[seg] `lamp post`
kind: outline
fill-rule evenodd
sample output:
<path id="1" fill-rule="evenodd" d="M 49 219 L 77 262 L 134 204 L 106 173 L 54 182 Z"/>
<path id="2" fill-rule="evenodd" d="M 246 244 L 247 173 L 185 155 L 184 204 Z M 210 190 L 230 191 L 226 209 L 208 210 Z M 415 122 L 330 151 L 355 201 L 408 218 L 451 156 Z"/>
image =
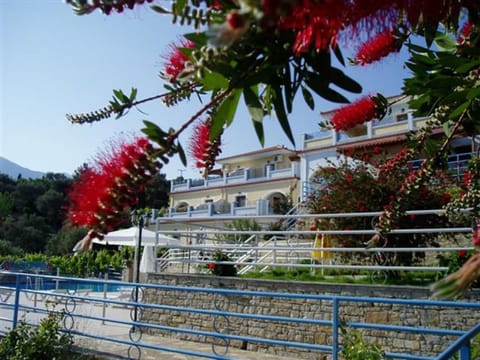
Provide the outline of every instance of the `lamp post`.
<path id="1" fill-rule="evenodd" d="M 136 241 L 135 251 L 134 255 L 135 267 L 134 280 L 136 284 L 135 287 L 135 296 L 134 300 L 137 304 L 138 300 L 139 290 L 138 284 L 140 280 L 140 270 L 141 256 L 140 252 L 142 243 L 142 231 L 144 223 L 144 219 L 142 215 L 138 215 L 137 209 L 131 212 L 131 221 L 134 226 L 138 225 L 138 235 Z M 134 322 L 137 322 L 138 318 L 138 306 L 135 306 L 134 317 Z M 132 330 L 135 331 L 135 325 Z"/>
<path id="2" fill-rule="evenodd" d="M 144 223 L 144 217 L 138 214 L 137 210 L 133 210 L 131 213 L 131 221 L 133 226 L 138 226 L 138 235 L 136 240 L 136 244 L 134 256 L 135 266 L 134 281 L 139 284 L 140 278 L 140 272 L 141 254 L 140 254 L 142 243 L 142 231 Z"/>

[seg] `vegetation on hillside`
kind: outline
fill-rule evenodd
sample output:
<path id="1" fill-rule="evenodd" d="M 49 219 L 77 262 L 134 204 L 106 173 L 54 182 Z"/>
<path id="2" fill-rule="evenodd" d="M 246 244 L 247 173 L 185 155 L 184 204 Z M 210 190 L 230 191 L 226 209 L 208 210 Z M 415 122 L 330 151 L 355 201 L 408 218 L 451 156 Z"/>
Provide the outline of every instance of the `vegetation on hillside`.
<path id="1" fill-rule="evenodd" d="M 87 229 L 72 227 L 65 216 L 69 201 L 68 195 L 72 184 L 82 169 L 71 179 L 62 174 L 47 173 L 42 179 L 13 179 L 4 174 L 0 174 L 0 257 L 8 255 L 18 257 L 31 253 L 42 253 L 53 256 L 71 254 L 73 246 L 87 233 Z M 139 193 L 140 202 L 138 206 L 142 208 L 154 208 L 159 209 L 168 206 L 168 198 L 169 184 L 163 173 L 152 178 L 145 190 Z M 128 213 L 124 220 L 125 226 L 130 226 Z"/>

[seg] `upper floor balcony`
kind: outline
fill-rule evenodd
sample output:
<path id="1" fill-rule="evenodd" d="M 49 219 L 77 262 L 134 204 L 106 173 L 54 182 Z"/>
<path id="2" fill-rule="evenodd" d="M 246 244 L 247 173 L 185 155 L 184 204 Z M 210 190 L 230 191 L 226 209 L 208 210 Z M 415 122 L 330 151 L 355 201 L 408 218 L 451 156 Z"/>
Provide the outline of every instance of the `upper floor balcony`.
<path id="1" fill-rule="evenodd" d="M 304 150 L 314 149 L 319 147 L 338 146 L 344 143 L 361 141 L 365 141 L 390 135 L 403 134 L 409 131 L 416 130 L 424 126 L 429 117 L 414 117 L 411 111 L 400 113 L 382 120 L 373 120 L 355 128 L 347 132 L 342 131 L 338 132 L 333 129 L 328 129 L 320 131 L 304 134 L 302 141 Z"/>
<path id="2" fill-rule="evenodd" d="M 175 192 L 197 190 L 233 185 L 247 185 L 267 181 L 281 179 L 287 179 L 300 176 L 299 165 L 297 162 L 292 162 L 289 167 L 287 167 L 276 169 L 274 164 L 269 164 L 262 168 L 239 168 L 227 173 L 223 173 L 222 175 L 211 175 L 204 179 L 193 179 L 175 180 L 171 182 L 171 192 Z"/>

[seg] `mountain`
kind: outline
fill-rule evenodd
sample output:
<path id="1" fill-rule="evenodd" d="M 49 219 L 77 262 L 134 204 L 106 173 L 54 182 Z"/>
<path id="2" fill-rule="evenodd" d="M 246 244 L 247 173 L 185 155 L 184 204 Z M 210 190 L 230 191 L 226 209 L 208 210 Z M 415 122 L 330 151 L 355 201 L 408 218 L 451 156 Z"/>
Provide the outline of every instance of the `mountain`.
<path id="1" fill-rule="evenodd" d="M 17 179 L 20 174 L 22 178 L 26 179 L 31 178 L 31 179 L 42 178 L 45 174 L 45 173 L 28 169 L 17 164 L 5 158 L 0 157 L 0 172 L 9 176 L 14 179 Z"/>

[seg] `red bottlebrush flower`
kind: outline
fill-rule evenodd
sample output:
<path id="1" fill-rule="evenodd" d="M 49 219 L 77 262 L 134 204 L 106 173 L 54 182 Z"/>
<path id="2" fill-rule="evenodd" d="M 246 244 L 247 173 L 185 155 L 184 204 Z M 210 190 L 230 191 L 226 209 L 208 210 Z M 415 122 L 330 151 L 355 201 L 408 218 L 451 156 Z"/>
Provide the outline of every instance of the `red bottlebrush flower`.
<path id="1" fill-rule="evenodd" d="M 371 120 L 373 120 L 379 113 L 376 102 L 370 96 L 366 96 L 358 100 L 335 111 L 329 123 L 338 131 L 342 130 L 345 131 Z"/>
<path id="2" fill-rule="evenodd" d="M 470 171 L 468 170 L 463 173 L 463 184 L 468 187 L 472 185 L 473 181 L 473 173 Z"/>
<path id="3" fill-rule="evenodd" d="M 207 176 L 209 172 L 213 167 L 217 157 L 220 154 L 221 138 L 220 134 L 216 139 L 211 139 L 211 127 L 212 123 L 211 119 L 208 119 L 200 123 L 193 129 L 193 134 L 190 145 L 190 155 L 196 161 L 195 164 L 197 168 L 204 168 L 204 176 Z"/>
<path id="4" fill-rule="evenodd" d="M 230 12 L 227 16 L 226 20 L 232 29 L 239 29 L 244 27 L 246 23 L 247 22 L 245 17 L 236 12 Z"/>
<path id="5" fill-rule="evenodd" d="M 375 146 L 373 150 L 374 154 L 377 155 L 381 153 L 383 151 L 382 147 L 378 146 Z"/>
<path id="6" fill-rule="evenodd" d="M 219 1 L 218 0 L 214 0 L 212 3 L 212 4 L 210 8 L 214 10 L 221 10 L 222 8 L 222 7 Z"/>
<path id="7" fill-rule="evenodd" d="M 344 24 L 342 17 L 345 16 L 339 12 L 337 1 L 326 1 L 318 2 L 311 0 L 301 0 L 296 2 L 289 14 L 278 21 L 277 26 L 283 30 L 293 30 L 296 34 L 296 38 L 293 46 L 293 50 L 297 55 L 308 51 L 312 46 L 318 51 L 326 50 L 331 46 L 336 46 L 337 37 Z"/>
<path id="8" fill-rule="evenodd" d="M 479 227 L 478 224 L 475 226 L 474 227 L 472 237 L 472 244 L 477 247 L 480 247 L 480 225 Z"/>
<path id="9" fill-rule="evenodd" d="M 209 263 L 208 266 L 209 269 L 213 271 L 215 268 L 215 263 Z"/>
<path id="10" fill-rule="evenodd" d="M 461 257 L 465 257 L 467 255 L 467 251 L 465 250 L 459 250 L 458 252 L 458 256 Z"/>
<path id="11" fill-rule="evenodd" d="M 440 205 L 444 205 L 450 202 L 451 198 L 451 194 L 447 193 L 449 192 L 444 192 L 446 193 L 443 193 L 440 200 L 439 201 Z"/>
<path id="12" fill-rule="evenodd" d="M 147 182 L 157 172 L 157 164 L 151 155 L 153 148 L 146 138 L 137 138 L 130 143 L 122 143 L 116 148 L 112 148 L 111 152 L 101 154 L 97 159 L 96 166 L 87 169 L 80 174 L 78 181 L 73 184 L 69 193 L 70 205 L 68 211 L 68 218 L 72 224 L 88 227 L 102 233 L 112 230 L 122 220 L 118 215 L 123 211 L 138 203 L 137 192 L 142 190 Z"/>
<path id="13" fill-rule="evenodd" d="M 373 63 L 387 56 L 393 52 L 399 52 L 399 47 L 397 43 L 397 38 L 391 30 L 390 30 L 377 34 L 377 35 L 360 46 L 354 58 L 354 62 L 364 66 L 364 65 Z"/>
<path id="14" fill-rule="evenodd" d="M 462 27 L 457 38 L 457 42 L 460 44 L 464 44 L 469 38 L 472 31 L 475 27 L 475 25 L 471 23 L 467 22 Z"/>
<path id="15" fill-rule="evenodd" d="M 350 173 L 346 173 L 345 176 L 345 180 L 348 184 L 349 183 L 353 181 L 353 175 Z"/>
<path id="16" fill-rule="evenodd" d="M 184 39 L 178 44 L 173 43 L 169 45 L 169 53 L 164 57 L 166 61 L 164 73 L 168 81 L 173 82 L 177 79 L 180 74 L 185 70 L 185 63 L 189 60 L 187 56 L 181 51 L 181 48 L 194 48 L 195 44 L 189 40 Z"/>

